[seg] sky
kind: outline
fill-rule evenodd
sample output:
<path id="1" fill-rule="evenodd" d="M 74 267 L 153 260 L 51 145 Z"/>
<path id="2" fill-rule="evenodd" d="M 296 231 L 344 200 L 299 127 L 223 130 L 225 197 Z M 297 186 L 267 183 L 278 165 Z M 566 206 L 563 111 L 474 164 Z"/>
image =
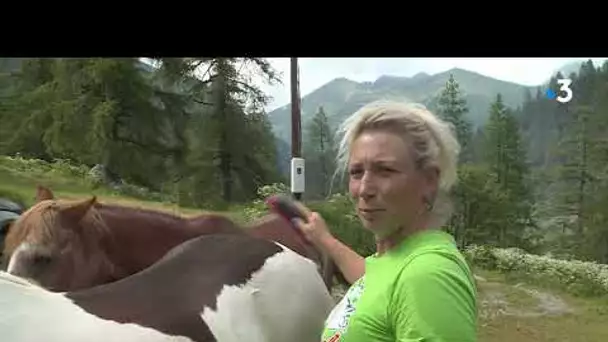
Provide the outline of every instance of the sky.
<path id="1" fill-rule="evenodd" d="M 401 76 L 411 77 L 420 72 L 425 72 L 432 75 L 454 68 L 459 68 L 475 72 L 498 79 L 531 86 L 539 85 L 546 81 L 554 71 L 566 64 L 577 60 L 584 61 L 590 59 L 599 64 L 608 58 L 299 58 L 300 92 L 302 97 L 336 78 L 343 77 L 358 82 L 369 81 L 373 82 L 382 75 Z M 282 74 L 283 84 L 274 86 L 265 85 L 261 80 L 254 81 L 273 98 L 267 109 L 269 111 L 290 103 L 289 76 L 290 65 L 289 58 L 269 58 L 272 65 Z"/>

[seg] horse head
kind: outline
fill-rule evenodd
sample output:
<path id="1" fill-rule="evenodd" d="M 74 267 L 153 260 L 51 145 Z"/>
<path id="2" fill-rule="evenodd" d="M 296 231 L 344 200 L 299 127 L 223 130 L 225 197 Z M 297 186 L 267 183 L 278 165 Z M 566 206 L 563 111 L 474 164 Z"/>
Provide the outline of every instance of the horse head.
<path id="1" fill-rule="evenodd" d="M 102 260 L 90 260 L 99 257 L 100 253 L 96 253 L 103 243 L 104 224 L 98 217 L 93 207 L 97 203 L 96 196 L 86 200 L 74 201 L 56 200 L 49 189 L 39 187 L 35 204 L 14 221 L 6 236 L 3 254 L 8 258 L 7 272 L 31 280 L 48 289 L 63 288 L 84 288 L 99 283 L 99 275 L 107 275 L 108 272 L 100 272 L 99 268 L 109 266 Z"/>

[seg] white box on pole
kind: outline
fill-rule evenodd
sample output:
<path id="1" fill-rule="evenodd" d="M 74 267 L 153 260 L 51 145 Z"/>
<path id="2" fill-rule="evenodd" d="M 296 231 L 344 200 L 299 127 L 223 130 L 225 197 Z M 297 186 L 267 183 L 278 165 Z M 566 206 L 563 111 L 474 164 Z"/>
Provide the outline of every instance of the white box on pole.
<path id="1" fill-rule="evenodd" d="M 304 193 L 305 189 L 305 160 L 302 158 L 291 158 L 291 193 Z"/>

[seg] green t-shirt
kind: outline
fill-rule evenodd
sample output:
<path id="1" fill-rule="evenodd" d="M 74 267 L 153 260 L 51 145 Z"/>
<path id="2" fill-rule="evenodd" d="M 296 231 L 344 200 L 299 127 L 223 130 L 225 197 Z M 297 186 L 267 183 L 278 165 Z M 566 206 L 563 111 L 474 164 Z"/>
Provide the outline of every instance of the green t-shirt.
<path id="1" fill-rule="evenodd" d="M 471 272 L 464 258 L 458 250 L 451 235 L 439 230 L 425 230 L 408 238 L 399 245 L 380 256 L 372 255 L 366 259 L 365 275 L 354 283 L 341 301 L 333 310 L 327 319 L 322 342 L 401 342 L 430 341 L 437 342 L 476 341 L 477 308 L 475 283 Z"/>

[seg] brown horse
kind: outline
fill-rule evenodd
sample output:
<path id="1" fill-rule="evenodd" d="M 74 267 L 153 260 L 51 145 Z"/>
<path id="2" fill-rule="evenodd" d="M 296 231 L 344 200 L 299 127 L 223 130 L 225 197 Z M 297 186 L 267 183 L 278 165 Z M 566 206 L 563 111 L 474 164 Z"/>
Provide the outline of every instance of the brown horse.
<path id="1" fill-rule="evenodd" d="M 248 234 L 277 242 L 310 259 L 318 265 L 328 288 L 330 288 L 336 268 L 331 260 L 320 253 L 292 228 L 289 223 L 278 215 L 270 215 L 246 228 L 241 228 L 227 217 L 217 214 L 206 214 L 191 218 L 185 218 L 162 212 L 100 203 L 95 198 L 79 201 L 68 201 L 56 200 L 50 189 L 38 187 L 37 202 L 14 222 L 6 237 L 4 255 L 9 258 L 8 272 L 32 280 L 53 291 L 72 291 L 113 282 L 145 269 L 161 258 L 172 248 L 195 237 L 212 234 Z"/>

